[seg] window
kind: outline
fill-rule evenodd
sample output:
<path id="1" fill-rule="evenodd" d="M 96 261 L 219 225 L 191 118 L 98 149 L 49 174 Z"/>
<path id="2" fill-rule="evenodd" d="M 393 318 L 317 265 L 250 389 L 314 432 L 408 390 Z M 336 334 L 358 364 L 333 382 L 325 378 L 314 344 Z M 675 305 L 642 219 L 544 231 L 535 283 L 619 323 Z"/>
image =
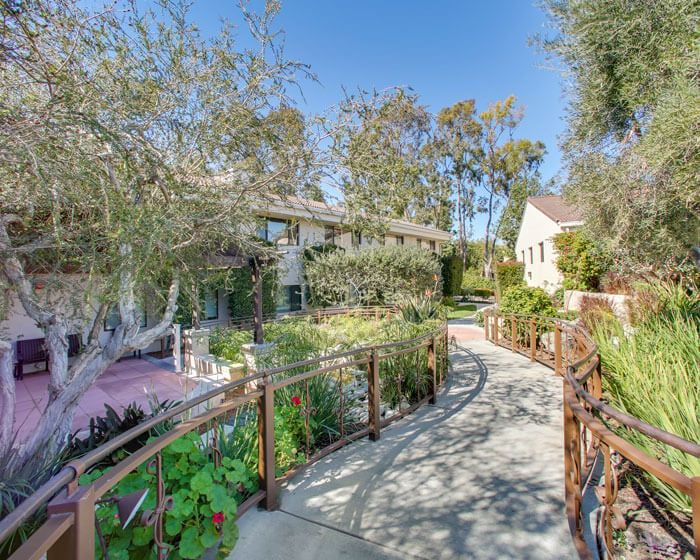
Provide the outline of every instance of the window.
<path id="1" fill-rule="evenodd" d="M 532 272 L 530 271 L 528 271 L 528 279 L 530 279 L 531 281 L 532 277 Z"/>
<path id="2" fill-rule="evenodd" d="M 301 286 L 297 285 L 291 285 L 287 286 L 281 286 L 277 298 L 277 312 L 284 312 L 297 311 L 301 309 L 302 300 L 301 295 Z"/>
<path id="3" fill-rule="evenodd" d="M 342 234 L 340 228 L 336 226 L 324 226 L 324 243 L 327 245 L 337 245 L 340 243 Z"/>
<path id="4" fill-rule="evenodd" d="M 416 242 L 416 244 L 418 248 L 422 248 L 422 241 L 421 239 L 417 239 Z"/>
<path id="5" fill-rule="evenodd" d="M 429 247 L 432 252 L 436 251 L 436 241 L 434 240 L 430 240 L 429 243 Z"/>
<path id="6" fill-rule="evenodd" d="M 361 246 L 362 242 L 362 236 L 361 232 L 353 231 L 352 233 L 351 231 L 352 247 L 354 248 L 358 248 Z"/>
<path id="7" fill-rule="evenodd" d="M 530 263 L 532 264 L 534 263 L 533 254 L 533 248 L 531 247 L 529 247 L 529 251 Z"/>
<path id="8" fill-rule="evenodd" d="M 113 305 L 107 312 L 104 322 L 104 331 L 113 331 L 117 326 L 121 324 L 121 319 L 118 305 Z M 143 311 L 146 307 L 145 302 L 141 303 L 136 302 L 137 311 L 141 316 L 141 321 L 139 326 L 144 329 L 147 325 L 147 314 Z"/>
<path id="9" fill-rule="evenodd" d="M 521 251 L 522 259 L 523 264 L 525 264 L 525 255 L 524 251 L 525 250 Z"/>
<path id="10" fill-rule="evenodd" d="M 289 221 L 275 218 L 266 218 L 264 224 L 258 229 L 258 236 L 267 241 L 280 245 L 299 245 L 299 223 L 291 224 Z"/>
<path id="11" fill-rule="evenodd" d="M 214 289 L 207 289 L 203 295 L 203 307 L 201 311 L 201 320 L 213 320 L 218 319 L 218 291 Z"/>
<path id="12" fill-rule="evenodd" d="M 545 242 L 541 242 L 539 243 L 540 253 L 540 262 L 545 262 L 544 243 Z"/>
<path id="13" fill-rule="evenodd" d="M 396 236 L 396 245 L 404 245 L 404 236 Z"/>

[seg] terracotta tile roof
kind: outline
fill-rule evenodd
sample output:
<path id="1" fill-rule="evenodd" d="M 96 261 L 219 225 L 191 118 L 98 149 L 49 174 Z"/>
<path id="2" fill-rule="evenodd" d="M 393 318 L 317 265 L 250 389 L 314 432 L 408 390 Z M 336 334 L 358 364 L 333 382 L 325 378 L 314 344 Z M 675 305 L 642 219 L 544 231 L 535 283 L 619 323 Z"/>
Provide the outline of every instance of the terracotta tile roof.
<path id="1" fill-rule="evenodd" d="M 577 222 L 581 221 L 583 215 L 579 208 L 567 204 L 561 195 L 546 195 L 548 196 L 530 197 L 527 199 L 529 203 L 553 220 L 558 223 Z"/>
<path id="2" fill-rule="evenodd" d="M 309 209 L 316 209 L 337 214 L 345 214 L 346 210 L 343 206 L 330 204 L 323 202 L 291 196 L 287 196 L 283 199 L 276 195 L 270 194 L 266 194 L 264 198 L 270 202 L 284 206 L 300 206 Z M 388 219 L 391 223 L 409 226 L 429 232 L 442 231 L 432 227 L 414 223 L 406 220 L 396 219 Z"/>

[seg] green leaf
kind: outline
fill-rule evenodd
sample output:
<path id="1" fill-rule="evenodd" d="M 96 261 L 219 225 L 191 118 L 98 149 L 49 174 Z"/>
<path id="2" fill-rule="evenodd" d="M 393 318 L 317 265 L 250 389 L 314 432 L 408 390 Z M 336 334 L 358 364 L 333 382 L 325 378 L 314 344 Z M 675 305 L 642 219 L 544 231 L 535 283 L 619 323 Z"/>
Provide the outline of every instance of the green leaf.
<path id="1" fill-rule="evenodd" d="M 150 527 L 136 527 L 133 529 L 133 533 L 132 544 L 139 546 L 146 545 L 150 544 L 153 540 L 153 529 Z M 178 533 L 167 533 L 171 535 Z"/>
<path id="2" fill-rule="evenodd" d="M 234 499 L 230 496 L 229 496 L 224 486 L 219 485 L 215 485 L 212 490 L 209 496 L 211 501 L 211 507 L 214 512 L 223 512 L 227 506 L 228 502 Z"/>
<path id="3" fill-rule="evenodd" d="M 205 531 L 200 537 L 200 541 L 202 545 L 206 548 L 210 548 L 219 540 L 220 536 L 213 524 L 208 528 Z"/>
<path id="4" fill-rule="evenodd" d="M 190 482 L 191 489 L 202 494 L 207 494 L 210 492 L 213 485 L 213 481 L 211 475 L 206 472 L 199 472 L 193 476 Z"/>
<path id="5" fill-rule="evenodd" d="M 173 536 L 177 535 L 181 532 L 182 528 L 182 523 L 180 518 L 172 516 L 170 516 L 166 519 L 165 526 L 165 530 L 168 535 Z"/>
<path id="6" fill-rule="evenodd" d="M 168 449 L 176 453 L 186 453 L 191 451 L 193 447 L 193 443 L 188 437 L 183 437 L 176 440 L 169 445 Z"/>
<path id="7" fill-rule="evenodd" d="M 183 531 L 181 538 L 180 544 L 178 549 L 183 558 L 190 559 L 197 559 L 201 557 L 205 550 L 200 541 L 196 527 L 189 527 Z"/>

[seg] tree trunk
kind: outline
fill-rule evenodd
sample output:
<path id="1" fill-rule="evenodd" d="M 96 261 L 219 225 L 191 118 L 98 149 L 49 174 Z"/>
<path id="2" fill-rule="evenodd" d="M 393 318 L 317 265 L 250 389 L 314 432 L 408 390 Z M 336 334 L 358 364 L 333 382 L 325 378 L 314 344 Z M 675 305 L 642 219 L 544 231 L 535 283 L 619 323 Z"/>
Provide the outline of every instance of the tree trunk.
<path id="1" fill-rule="evenodd" d="M 15 411 L 15 382 L 12 365 L 12 347 L 10 343 L 0 340 L 0 457 L 4 456 L 9 450 L 12 442 L 13 427 Z"/>

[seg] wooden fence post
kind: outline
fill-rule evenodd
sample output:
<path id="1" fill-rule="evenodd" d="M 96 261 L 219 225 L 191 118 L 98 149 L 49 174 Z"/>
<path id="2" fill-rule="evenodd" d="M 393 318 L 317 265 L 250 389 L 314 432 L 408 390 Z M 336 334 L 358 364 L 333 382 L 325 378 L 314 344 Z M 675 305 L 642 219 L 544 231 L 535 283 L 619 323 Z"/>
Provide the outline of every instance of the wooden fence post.
<path id="1" fill-rule="evenodd" d="M 379 362 L 376 347 L 371 347 L 370 358 L 368 373 L 368 400 L 369 440 L 376 441 L 380 439 L 381 422 L 380 407 L 379 370 Z"/>
<path id="2" fill-rule="evenodd" d="M 559 375 L 563 375 L 562 370 L 562 350 L 561 335 L 562 333 L 560 324 L 555 324 L 554 337 L 554 366 L 555 374 Z"/>
<path id="3" fill-rule="evenodd" d="M 65 514 L 71 514 L 75 517 L 72 526 L 64 533 L 58 539 L 47 552 L 47 560 L 62 560 L 70 558 L 72 560 L 93 560 L 95 551 L 95 502 L 94 487 L 90 485 L 80 487 L 69 496 L 56 498 L 47 505 L 47 512 L 49 516 Z"/>
<path id="4" fill-rule="evenodd" d="M 516 351 L 516 339 L 517 335 L 516 328 L 516 320 L 513 316 L 513 318 L 511 318 L 511 349 L 514 354 Z"/>
<path id="5" fill-rule="evenodd" d="M 537 346 L 536 333 L 536 327 L 534 319 L 530 319 L 530 346 L 531 362 L 536 362 L 536 350 Z"/>
<path id="6" fill-rule="evenodd" d="M 435 339 L 431 336 L 430 342 L 427 348 L 428 350 L 428 364 L 429 386 L 429 393 L 430 395 L 429 404 L 436 404 L 437 398 L 437 391 L 438 387 L 436 373 L 435 344 Z"/>
<path id="7" fill-rule="evenodd" d="M 499 336 L 498 329 L 499 325 L 498 324 L 498 314 L 494 314 L 493 336 L 494 345 L 498 346 L 498 340 Z"/>
<path id="8" fill-rule="evenodd" d="M 263 378 L 263 395 L 258 398 L 257 403 L 258 425 L 258 472 L 260 483 L 260 489 L 265 491 L 266 495 L 260 505 L 269 511 L 278 510 L 277 490 L 275 478 L 274 422 L 274 390 L 268 383 L 268 378 L 266 374 Z"/>

